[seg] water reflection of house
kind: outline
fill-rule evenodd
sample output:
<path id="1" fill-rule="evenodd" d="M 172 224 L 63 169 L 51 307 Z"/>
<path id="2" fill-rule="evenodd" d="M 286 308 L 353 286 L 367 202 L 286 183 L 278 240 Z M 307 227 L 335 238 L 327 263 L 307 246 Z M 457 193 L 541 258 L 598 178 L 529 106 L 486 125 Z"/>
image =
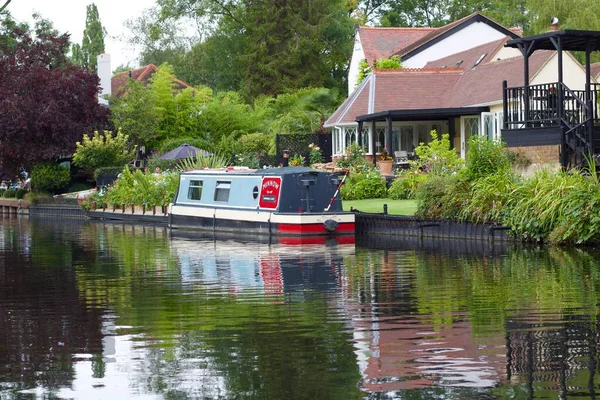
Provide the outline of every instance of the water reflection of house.
<path id="1" fill-rule="evenodd" d="M 357 355 L 363 379 L 360 388 L 369 392 L 386 392 L 422 388 L 434 385 L 470 387 L 491 387 L 505 380 L 504 337 L 486 338 L 480 342 L 474 339 L 470 323 L 464 318 L 437 328 L 427 321 L 427 317 L 413 314 L 397 313 L 390 315 L 379 307 L 355 305 L 349 310 L 352 315 L 352 323 L 358 348 Z"/>

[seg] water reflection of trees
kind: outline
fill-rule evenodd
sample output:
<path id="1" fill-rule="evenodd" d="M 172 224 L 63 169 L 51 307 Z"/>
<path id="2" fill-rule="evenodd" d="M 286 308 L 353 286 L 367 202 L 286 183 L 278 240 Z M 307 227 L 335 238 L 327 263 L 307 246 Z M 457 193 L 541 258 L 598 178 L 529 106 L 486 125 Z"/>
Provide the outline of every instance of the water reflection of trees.
<path id="1" fill-rule="evenodd" d="M 373 337 L 363 339 L 370 351 L 381 351 L 378 361 L 367 359 L 363 369 L 364 385 L 371 390 L 393 390 L 397 388 L 422 387 L 425 371 L 435 371 L 423 364 L 410 383 L 384 383 L 386 374 L 374 373 L 368 366 L 375 362 L 384 363 L 380 370 L 391 376 L 395 372 L 386 369 L 386 363 L 395 362 L 397 377 L 416 370 L 407 367 L 419 350 L 416 344 L 426 340 L 418 333 L 432 328 L 447 348 L 463 349 L 456 352 L 466 361 L 485 357 L 493 368 L 496 384 L 503 384 L 497 392 L 505 396 L 515 389 L 522 397 L 560 392 L 564 394 L 576 392 L 593 393 L 600 333 L 596 319 L 600 284 L 599 255 L 597 251 L 525 248 L 485 249 L 468 254 L 460 251 L 466 245 L 432 247 L 427 251 L 416 250 L 401 251 L 383 250 L 364 250 L 357 253 L 356 259 L 346 259 L 349 296 L 356 304 L 355 329 L 362 333 L 370 326 L 360 322 L 369 319 L 371 326 L 376 322 L 380 331 L 375 349 Z M 438 367 L 437 384 L 444 383 Z M 432 362 L 422 357 L 419 362 Z"/>
<path id="2" fill-rule="evenodd" d="M 63 261 L 80 252 L 76 251 L 72 241 L 56 239 L 65 233 L 49 231 L 42 227 L 31 226 L 14 219 L 0 224 L 0 239 L 3 251 L 0 260 L 0 378 L 0 388 L 16 395 L 20 391 L 40 387 L 52 392 L 70 385 L 74 377 L 74 354 L 102 354 L 101 320 L 102 310 L 87 309 L 85 302 L 78 294 L 75 273 L 70 264 Z M 77 232 L 72 230 L 71 235 L 76 236 Z M 55 256 L 54 252 L 60 252 L 60 256 Z"/>
<path id="3" fill-rule="evenodd" d="M 268 245 L 241 245 L 235 242 L 193 241 L 184 246 L 158 229 L 119 225 L 90 225 L 87 235 L 99 251 L 95 262 L 77 267 L 77 280 L 80 293 L 98 307 L 110 307 L 119 318 L 120 334 L 136 335 L 130 359 L 144 359 L 143 363 L 133 363 L 129 373 L 130 385 L 140 392 L 163 393 L 171 397 L 276 398 L 359 398 L 357 367 L 350 336 L 343 318 L 333 305 L 329 289 L 337 287 L 342 258 L 321 248 L 316 254 L 276 252 Z M 236 267 L 243 259 L 247 259 L 241 267 L 254 273 L 250 278 L 236 276 Z"/>

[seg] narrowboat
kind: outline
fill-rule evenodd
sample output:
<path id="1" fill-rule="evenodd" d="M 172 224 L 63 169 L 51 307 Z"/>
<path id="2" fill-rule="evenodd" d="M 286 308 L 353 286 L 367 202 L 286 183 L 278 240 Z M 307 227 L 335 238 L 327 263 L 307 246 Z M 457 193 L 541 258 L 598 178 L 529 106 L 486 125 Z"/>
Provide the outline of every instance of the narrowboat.
<path id="1" fill-rule="evenodd" d="M 338 173 L 317 171 L 304 167 L 290 167 L 255 170 L 230 167 L 226 169 L 185 171 L 181 173 L 179 187 L 174 201 L 169 207 L 169 224 L 171 228 L 201 230 L 217 232 L 231 232 L 264 235 L 300 236 L 307 235 L 355 235 L 355 221 L 353 212 L 343 212 L 339 189 L 343 183 L 343 177 Z"/>

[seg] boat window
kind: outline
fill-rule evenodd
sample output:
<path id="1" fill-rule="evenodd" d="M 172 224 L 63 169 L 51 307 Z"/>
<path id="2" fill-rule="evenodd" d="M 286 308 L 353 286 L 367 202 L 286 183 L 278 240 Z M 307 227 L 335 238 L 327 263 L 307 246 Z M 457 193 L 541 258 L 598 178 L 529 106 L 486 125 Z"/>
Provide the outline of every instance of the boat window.
<path id="1" fill-rule="evenodd" d="M 253 190 L 253 198 L 256 199 L 257 199 L 259 192 L 258 186 L 255 186 Z"/>
<path id="2" fill-rule="evenodd" d="M 201 198 L 203 181 L 195 180 L 191 180 L 190 183 L 188 191 L 188 199 L 195 200 L 200 200 Z"/>
<path id="3" fill-rule="evenodd" d="M 231 182 L 229 181 L 217 181 L 216 186 L 214 198 L 215 201 L 224 202 L 228 202 L 229 195 L 230 191 Z"/>

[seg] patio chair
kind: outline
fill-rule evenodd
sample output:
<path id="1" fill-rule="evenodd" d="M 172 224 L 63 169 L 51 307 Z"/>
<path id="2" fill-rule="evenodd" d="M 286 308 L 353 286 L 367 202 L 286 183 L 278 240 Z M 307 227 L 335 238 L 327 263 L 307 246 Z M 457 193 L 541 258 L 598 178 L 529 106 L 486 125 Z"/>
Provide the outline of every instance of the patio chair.
<path id="1" fill-rule="evenodd" d="M 408 168 L 410 165 L 408 159 L 408 155 L 407 151 L 395 151 L 394 154 L 394 165 L 397 167 L 404 168 Z"/>

